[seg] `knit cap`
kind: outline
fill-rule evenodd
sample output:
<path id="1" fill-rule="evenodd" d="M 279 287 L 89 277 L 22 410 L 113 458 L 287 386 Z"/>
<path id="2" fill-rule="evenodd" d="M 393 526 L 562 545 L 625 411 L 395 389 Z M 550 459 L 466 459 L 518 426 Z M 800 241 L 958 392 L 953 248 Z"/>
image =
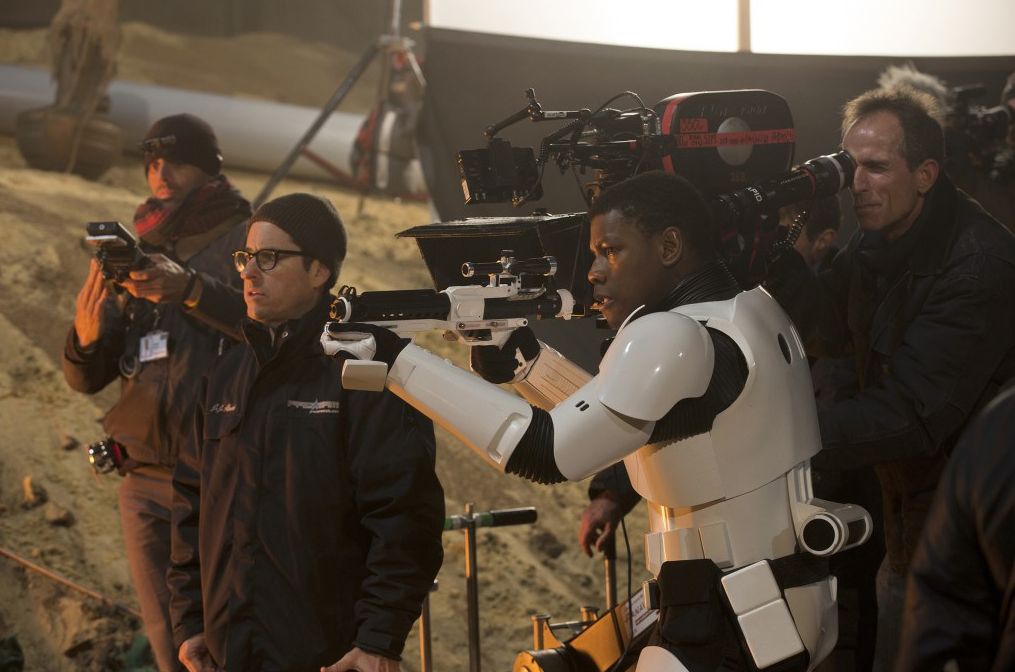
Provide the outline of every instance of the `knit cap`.
<path id="1" fill-rule="evenodd" d="M 337 277 L 337 271 L 346 255 L 347 242 L 346 233 L 341 218 L 331 203 L 326 199 L 308 193 L 295 193 L 279 197 L 261 205 L 249 220 L 251 224 L 258 221 L 268 222 L 282 229 L 292 238 L 302 251 L 324 264 L 332 273 L 332 283 Z"/>
<path id="2" fill-rule="evenodd" d="M 210 125 L 201 119 L 191 114 L 177 114 L 160 119 L 151 126 L 140 145 L 141 150 L 144 154 L 144 165 L 146 174 L 151 162 L 158 158 L 162 158 L 168 161 L 196 166 L 209 175 L 215 177 L 220 174 L 222 163 L 222 155 L 214 132 Z"/>

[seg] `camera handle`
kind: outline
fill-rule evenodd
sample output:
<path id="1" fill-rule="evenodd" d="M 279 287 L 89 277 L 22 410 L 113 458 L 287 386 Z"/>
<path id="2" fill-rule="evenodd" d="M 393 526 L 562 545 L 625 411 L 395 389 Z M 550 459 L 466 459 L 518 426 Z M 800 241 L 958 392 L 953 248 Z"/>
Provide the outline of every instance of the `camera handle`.
<path id="1" fill-rule="evenodd" d="M 509 116 L 501 121 L 484 128 L 484 136 L 491 141 L 500 131 L 526 118 L 534 122 L 563 120 L 570 119 L 579 119 L 586 121 L 591 118 L 592 114 L 586 107 L 580 110 L 544 111 L 535 96 L 534 89 L 530 88 L 524 92 L 529 101 L 525 107 Z M 559 131 L 550 137 L 555 140 L 573 131 L 568 125 L 563 132 Z"/>

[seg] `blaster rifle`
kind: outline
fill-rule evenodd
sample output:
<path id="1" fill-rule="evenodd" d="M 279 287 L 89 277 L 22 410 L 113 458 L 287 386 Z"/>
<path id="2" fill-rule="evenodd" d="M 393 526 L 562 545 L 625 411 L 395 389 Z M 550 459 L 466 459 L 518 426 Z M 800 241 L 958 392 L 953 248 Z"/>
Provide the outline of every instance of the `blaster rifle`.
<path id="1" fill-rule="evenodd" d="M 486 263 L 465 262 L 462 266 L 462 274 L 466 279 L 487 274 L 490 283 L 447 287 L 444 291 L 426 290 L 404 290 L 357 293 L 354 288 L 344 286 L 331 306 L 331 316 L 334 321 L 327 324 L 322 339 L 326 344 L 333 331 L 333 325 L 352 322 L 369 323 L 389 329 L 402 337 L 410 338 L 421 331 L 444 330 L 452 340 L 459 339 L 469 346 L 486 345 L 502 346 L 514 329 L 527 325 L 530 317 L 567 319 L 584 314 L 583 306 L 576 304 L 570 291 L 552 288 L 546 280 L 533 287 L 523 286 L 523 277 L 553 278 L 557 269 L 556 260 L 550 256 L 519 260 L 515 259 L 511 250 L 503 250 L 499 260 Z"/>

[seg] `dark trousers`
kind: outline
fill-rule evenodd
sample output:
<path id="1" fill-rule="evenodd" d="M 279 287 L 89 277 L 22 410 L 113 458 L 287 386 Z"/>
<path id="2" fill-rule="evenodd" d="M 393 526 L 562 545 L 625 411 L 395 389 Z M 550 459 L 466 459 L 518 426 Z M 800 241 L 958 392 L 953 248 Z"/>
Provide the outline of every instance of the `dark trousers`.
<path id="1" fill-rule="evenodd" d="M 145 629 L 160 672 L 178 672 L 182 670 L 173 641 L 169 610 L 169 590 L 166 577 L 170 559 L 170 524 L 172 495 L 171 484 L 171 470 L 147 465 L 130 472 L 125 476 L 119 490 L 119 504 L 124 542 L 132 578 L 141 609 Z"/>
<path id="2" fill-rule="evenodd" d="M 877 574 L 877 591 L 878 613 L 876 649 L 873 672 L 889 672 L 893 670 L 900 642 L 905 599 L 906 576 L 895 572 L 890 568 L 886 557 Z"/>

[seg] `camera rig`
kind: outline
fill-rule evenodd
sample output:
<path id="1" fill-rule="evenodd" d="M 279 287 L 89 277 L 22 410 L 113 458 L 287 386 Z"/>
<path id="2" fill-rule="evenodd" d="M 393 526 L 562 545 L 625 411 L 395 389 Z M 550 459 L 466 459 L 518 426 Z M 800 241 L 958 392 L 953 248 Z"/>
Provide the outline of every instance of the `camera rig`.
<path id="1" fill-rule="evenodd" d="M 972 102 L 986 93 L 986 89 L 981 83 L 954 87 L 949 90 L 951 105 L 945 124 L 946 152 L 946 162 L 969 161 L 973 166 L 986 170 L 993 181 L 1004 182 L 1015 174 L 1015 153 L 1005 142 L 1015 122 L 1015 112 L 1007 104 L 989 108 Z"/>
<path id="2" fill-rule="evenodd" d="M 459 151 L 458 163 L 466 204 L 510 202 L 517 207 L 543 196 L 542 179 L 547 163 L 554 162 L 559 170 L 596 171 L 582 192 L 590 205 L 604 188 L 643 171 L 658 170 L 681 175 L 697 186 L 711 205 L 723 254 L 746 283 L 760 272 L 754 267 L 766 256 L 757 254 L 763 247 L 775 254 L 793 243 L 776 229 L 778 208 L 789 204 L 833 195 L 851 184 L 856 164 L 844 151 L 812 159 L 792 169 L 796 135 L 786 100 L 763 89 L 675 94 L 648 108 L 637 94 L 625 90 L 595 109 L 545 111 L 531 88 L 526 91 L 527 106 L 485 129 L 487 148 Z M 514 147 L 498 133 L 525 118 L 534 122 L 565 121 L 564 125 L 541 139 L 538 150 Z M 607 106 L 622 98 L 630 98 L 638 104 L 624 111 Z"/>
<path id="3" fill-rule="evenodd" d="M 149 257 L 140 250 L 137 239 L 123 224 L 117 221 L 99 221 L 87 223 L 85 241 L 96 248 L 94 254 L 104 278 L 120 284 L 127 279 L 131 271 L 143 268 L 150 263 Z"/>
<path id="4" fill-rule="evenodd" d="M 765 246 L 777 252 L 793 243 L 778 234 L 776 211 L 786 204 L 835 194 L 851 183 L 855 165 L 846 152 L 817 157 L 791 169 L 796 136 L 786 101 L 773 93 L 757 90 L 688 93 L 669 96 L 649 109 L 633 92 L 622 92 L 596 109 L 547 111 L 529 88 L 526 107 L 485 129 L 487 148 L 459 151 L 458 161 L 466 203 L 513 202 L 517 207 L 542 196 L 542 173 L 551 160 L 562 170 L 596 170 L 584 193 L 591 202 L 603 188 L 643 171 L 657 169 L 685 176 L 705 194 L 717 219 L 720 247 L 735 273 L 748 282 Z M 436 289 L 357 293 L 354 288 L 344 288 L 333 304 L 333 319 L 342 322 L 372 322 L 406 336 L 433 328 L 454 332 L 470 345 L 502 343 L 511 329 L 527 323 L 529 317 L 573 317 L 592 299 L 587 279 L 589 220 L 584 213 L 553 215 L 541 213 L 531 216 L 473 218 L 414 227 L 398 234 L 416 239 Z M 540 141 L 538 156 L 532 148 L 515 148 L 497 134 L 523 119 L 566 122 Z M 606 106 L 623 97 L 633 98 L 638 106 L 623 111 Z M 468 260 L 500 258 L 490 266 Z"/>

